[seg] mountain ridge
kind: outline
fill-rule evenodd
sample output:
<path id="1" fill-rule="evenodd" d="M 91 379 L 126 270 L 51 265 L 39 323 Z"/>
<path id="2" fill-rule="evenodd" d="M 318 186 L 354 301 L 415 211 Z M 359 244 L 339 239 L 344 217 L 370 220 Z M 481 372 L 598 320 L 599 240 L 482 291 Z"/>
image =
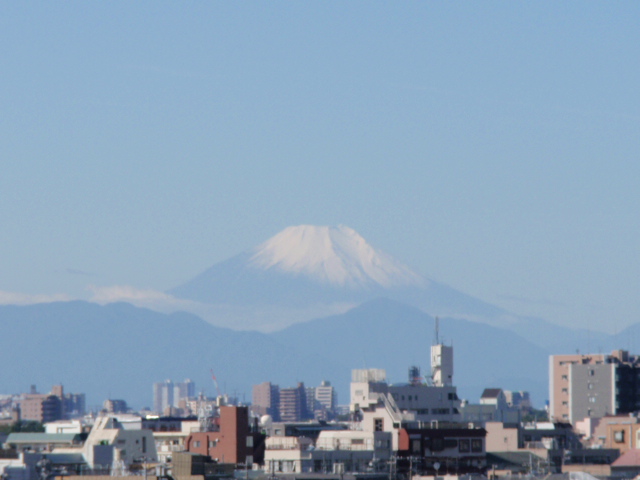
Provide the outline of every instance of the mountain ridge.
<path id="1" fill-rule="evenodd" d="M 251 385 L 269 381 L 285 387 L 304 380 L 307 385 L 317 385 L 323 380 L 330 380 L 339 390 L 342 404 L 348 402 L 350 371 L 356 368 L 385 368 L 391 382 L 404 382 L 409 365 L 422 365 L 424 375 L 429 371 L 429 349 L 434 330 L 434 318 L 418 309 L 392 300 L 380 298 L 365 303 L 344 313 L 300 323 L 270 334 L 216 327 L 195 315 L 182 312 L 164 314 L 121 302 L 102 306 L 82 301 L 60 302 L 27 306 L 0 306 L 0 363 L 20 367 L 5 369 L 0 383 L 0 393 L 23 393 L 32 383 L 47 389 L 54 384 L 63 383 L 67 392 L 86 392 L 91 406 L 107 398 L 123 398 L 138 407 L 151 404 L 151 384 L 167 379 L 193 378 L 199 388 L 214 394 L 209 372 L 212 368 L 227 393 L 244 392 L 250 396 Z M 567 353 L 583 347 L 569 329 L 560 336 L 567 342 L 552 349 L 543 348 L 509 330 L 462 319 L 441 317 L 441 334 L 447 343 L 453 343 L 455 355 L 454 383 L 462 396 L 475 401 L 485 387 L 530 390 L 537 406 L 546 398 L 548 354 Z M 624 347 L 622 337 L 601 335 L 599 344 L 606 349 Z M 623 334 L 640 339 L 639 324 Z"/>
<path id="2" fill-rule="evenodd" d="M 509 322 L 517 321 L 516 317 L 502 309 L 417 273 L 385 253 L 372 247 L 354 230 L 346 226 L 332 227 L 319 227 L 304 225 L 285 229 L 259 245 L 224 261 L 215 264 L 189 280 L 167 292 L 175 297 L 208 305 L 224 305 L 231 310 L 235 306 L 245 309 L 267 307 L 310 309 L 335 305 L 356 305 L 381 296 L 416 306 L 433 315 L 458 316 L 496 324 L 504 323 L 506 317 L 510 316 Z M 257 314 L 255 321 L 238 318 L 234 328 L 261 329 Z M 277 317 L 264 322 L 270 325 L 278 325 Z M 312 315 L 299 319 L 303 321 L 313 319 Z M 293 322 L 280 322 L 281 328 Z"/>

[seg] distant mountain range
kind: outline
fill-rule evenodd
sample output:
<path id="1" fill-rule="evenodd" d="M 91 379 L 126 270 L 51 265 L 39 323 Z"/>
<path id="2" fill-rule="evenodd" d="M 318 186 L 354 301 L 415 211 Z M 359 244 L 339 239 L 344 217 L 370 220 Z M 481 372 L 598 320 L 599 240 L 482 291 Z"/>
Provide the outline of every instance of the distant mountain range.
<path id="1" fill-rule="evenodd" d="M 599 347 L 596 341 L 600 333 L 557 326 L 538 318 L 520 316 L 466 294 L 436 281 L 420 275 L 390 256 L 368 244 L 366 240 L 351 228 L 344 226 L 334 227 L 302 225 L 288 228 L 256 247 L 211 267 L 187 282 L 169 291 L 175 297 L 194 301 L 210 307 L 200 308 L 197 313 L 216 325 L 236 329 L 270 332 L 298 323 L 337 313 L 343 313 L 364 302 L 379 298 L 386 298 L 419 308 L 430 315 L 471 320 L 507 329 L 546 349 L 564 348 L 568 339 L 572 342 L 571 352 L 584 346 L 595 348 Z"/>
<path id="2" fill-rule="evenodd" d="M 169 378 L 176 380 L 191 378 L 210 395 L 215 392 L 208 371 L 214 370 L 222 388 L 229 393 L 246 393 L 245 401 L 250 401 L 251 385 L 270 380 L 286 388 L 301 380 L 314 387 L 325 378 L 338 387 L 341 402 L 347 403 L 350 371 L 355 368 L 385 368 L 390 382 L 406 382 L 408 366 L 415 364 L 421 366 L 424 375 L 429 371 L 429 348 L 433 338 L 434 318 L 417 309 L 391 300 L 377 298 L 343 314 L 298 324 L 275 333 L 244 332 L 215 327 L 192 314 L 178 313 L 167 315 L 121 303 L 102 306 L 85 302 L 64 302 L 26 306 L 0 306 L 0 360 L 5 367 L 0 378 L 0 393 L 26 392 L 32 383 L 45 393 L 55 383 L 63 383 L 68 392 L 87 392 L 89 405 L 97 405 L 107 398 L 123 398 L 138 407 L 151 404 L 152 383 Z M 508 330 L 461 319 L 441 318 L 441 333 L 447 343 L 453 344 L 455 352 L 454 380 L 462 396 L 476 401 L 484 387 L 531 390 L 536 405 L 541 405 L 547 396 L 548 354 L 571 351 L 572 339 L 565 335 L 566 345 L 554 353 Z M 604 351 L 627 346 L 629 339 L 640 339 L 640 324 L 614 337 L 602 335 L 598 338 Z"/>
<path id="3" fill-rule="evenodd" d="M 617 347 L 635 350 L 640 334 L 639 324 L 616 336 L 559 327 L 540 319 L 518 316 L 420 275 L 388 255 L 370 246 L 359 234 L 347 227 L 292 226 L 255 248 L 209 268 L 200 275 L 169 292 L 182 305 L 207 306 L 207 320 L 181 311 L 169 315 L 122 303 L 103 306 L 84 302 L 73 302 L 0 307 L 0 360 L 5 367 L 0 378 L 0 393 L 25 392 L 33 382 L 44 392 L 55 383 L 63 383 L 68 391 L 86 391 L 92 404 L 111 398 L 123 398 L 140 407 L 151 403 L 151 384 L 168 378 L 180 380 L 189 376 L 212 395 L 213 389 L 208 372 L 213 368 L 226 393 L 243 392 L 250 395 L 252 385 L 269 380 L 287 387 L 300 380 L 314 386 L 324 379 L 334 382 L 346 404 L 351 368 L 385 368 L 391 382 L 404 382 L 409 365 L 417 364 L 428 374 L 435 315 L 442 319 L 442 334 L 455 348 L 455 382 L 462 396 L 476 401 L 483 388 L 529 389 L 537 406 L 547 398 L 548 354 L 557 353 L 609 351 Z"/>
<path id="4" fill-rule="evenodd" d="M 505 325 L 514 321 L 514 316 L 499 308 L 420 275 L 385 253 L 372 247 L 356 232 L 347 226 L 327 227 L 303 225 L 285 229 L 259 246 L 213 266 L 190 280 L 168 292 L 175 297 L 212 305 L 223 305 L 231 328 L 248 329 L 267 330 L 306 320 L 322 315 L 329 306 L 339 306 L 328 311 L 342 311 L 366 301 L 382 297 L 395 300 L 418 307 L 433 315 L 450 316 L 473 319 L 496 325 Z M 273 317 L 281 316 L 282 322 L 259 320 L 267 308 Z M 252 308 L 256 313 L 254 323 L 246 312 Z M 235 319 L 233 314 L 234 306 L 237 314 Z"/>

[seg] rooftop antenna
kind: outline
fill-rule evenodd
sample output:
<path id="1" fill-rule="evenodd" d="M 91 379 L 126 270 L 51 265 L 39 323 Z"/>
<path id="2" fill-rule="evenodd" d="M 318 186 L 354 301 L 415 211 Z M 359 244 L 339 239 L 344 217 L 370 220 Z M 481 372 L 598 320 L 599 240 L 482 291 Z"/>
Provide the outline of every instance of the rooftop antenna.
<path id="1" fill-rule="evenodd" d="M 435 343 L 436 345 L 440 344 L 439 337 L 439 318 L 437 315 L 435 318 Z"/>

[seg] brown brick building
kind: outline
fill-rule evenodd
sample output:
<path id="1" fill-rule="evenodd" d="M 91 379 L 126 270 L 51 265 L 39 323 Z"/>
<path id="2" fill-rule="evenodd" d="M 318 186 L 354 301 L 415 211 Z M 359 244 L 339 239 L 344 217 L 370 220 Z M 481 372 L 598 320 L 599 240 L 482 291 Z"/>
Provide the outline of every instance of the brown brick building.
<path id="1" fill-rule="evenodd" d="M 220 463 L 251 464 L 255 463 L 262 464 L 264 460 L 264 445 L 265 435 L 254 430 L 249 423 L 248 407 L 222 406 L 220 410 L 220 415 L 213 431 L 191 433 L 185 441 L 185 447 L 188 452 L 209 456 Z"/>

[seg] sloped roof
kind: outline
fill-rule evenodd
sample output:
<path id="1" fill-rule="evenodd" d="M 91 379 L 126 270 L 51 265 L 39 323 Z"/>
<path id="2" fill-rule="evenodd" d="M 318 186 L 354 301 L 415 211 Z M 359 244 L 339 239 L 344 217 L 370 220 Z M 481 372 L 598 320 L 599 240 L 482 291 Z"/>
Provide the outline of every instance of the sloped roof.
<path id="1" fill-rule="evenodd" d="M 503 466 L 516 466 L 521 467 L 529 465 L 532 460 L 536 462 L 541 459 L 533 453 L 526 451 L 506 451 L 504 452 L 487 452 L 487 464 L 497 464 Z"/>
<path id="2" fill-rule="evenodd" d="M 497 398 L 502 391 L 502 389 L 498 388 L 486 388 L 483 392 L 481 398 Z"/>
<path id="3" fill-rule="evenodd" d="M 630 449 L 619 457 L 616 461 L 612 463 L 612 467 L 621 467 L 640 466 L 640 449 Z"/>

